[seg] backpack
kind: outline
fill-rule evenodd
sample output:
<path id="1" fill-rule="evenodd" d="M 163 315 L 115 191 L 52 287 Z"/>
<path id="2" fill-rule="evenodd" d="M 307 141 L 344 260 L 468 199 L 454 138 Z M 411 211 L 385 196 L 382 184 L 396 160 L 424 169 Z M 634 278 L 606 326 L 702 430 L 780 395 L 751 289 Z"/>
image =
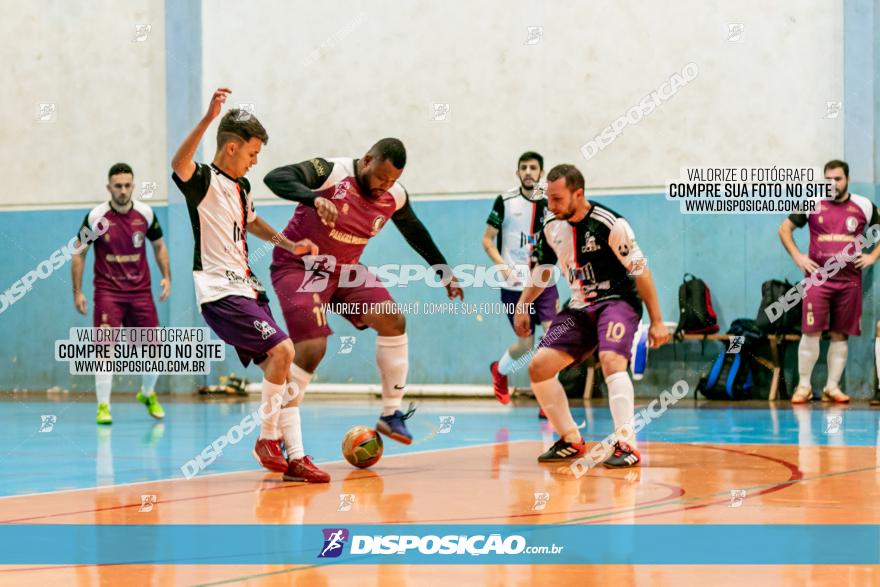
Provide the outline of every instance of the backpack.
<path id="1" fill-rule="evenodd" d="M 734 321 L 728 331 L 730 335 L 742 337 L 738 342 L 738 352 L 733 352 L 734 346 L 732 340 L 730 349 L 726 348 L 714 360 L 708 373 L 701 378 L 697 386 L 697 390 L 709 399 L 732 400 L 750 399 L 754 385 L 752 369 L 751 356 L 764 339 L 764 335 L 753 320 L 741 318 Z"/>
<path id="2" fill-rule="evenodd" d="M 712 334 L 718 332 L 717 317 L 711 303 L 711 296 L 710 291 L 705 282 L 687 272 L 679 289 L 680 320 L 675 334 Z"/>
<path id="3" fill-rule="evenodd" d="M 753 379 L 748 357 L 743 352 L 737 353 L 728 353 L 725 348 L 716 358 L 713 362 L 708 373 L 701 378 L 696 389 L 708 399 L 723 400 L 738 400 L 750 398 L 753 386 Z"/>
<path id="4" fill-rule="evenodd" d="M 761 287 L 762 294 L 760 307 L 755 321 L 760 329 L 766 334 L 801 334 L 802 300 L 798 301 L 797 305 L 784 312 L 780 318 L 771 323 L 765 311 L 767 307 L 781 299 L 794 285 L 787 281 L 768 280 L 763 283 Z"/>

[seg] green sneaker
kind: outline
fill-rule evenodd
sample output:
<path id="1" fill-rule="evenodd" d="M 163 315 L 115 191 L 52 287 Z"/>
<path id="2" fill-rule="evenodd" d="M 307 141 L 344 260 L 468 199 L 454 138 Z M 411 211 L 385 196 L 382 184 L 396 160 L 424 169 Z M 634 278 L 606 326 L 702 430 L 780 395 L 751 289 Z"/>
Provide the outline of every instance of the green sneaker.
<path id="1" fill-rule="evenodd" d="M 109 404 L 105 403 L 100 403 L 98 406 L 96 418 L 96 423 L 100 425 L 108 425 L 112 424 L 112 418 Z"/>
<path id="2" fill-rule="evenodd" d="M 148 412 L 153 418 L 160 419 L 164 418 L 165 414 L 163 409 L 159 403 L 155 393 L 151 394 L 148 396 L 144 395 L 143 392 L 137 392 L 137 400 L 144 404 L 147 408 Z"/>

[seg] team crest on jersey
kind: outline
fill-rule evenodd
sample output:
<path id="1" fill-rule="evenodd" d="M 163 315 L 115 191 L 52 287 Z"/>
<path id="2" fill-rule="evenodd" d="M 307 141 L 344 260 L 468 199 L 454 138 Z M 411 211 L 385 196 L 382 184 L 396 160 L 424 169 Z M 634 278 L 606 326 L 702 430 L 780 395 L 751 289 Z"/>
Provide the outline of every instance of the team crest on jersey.
<path id="1" fill-rule="evenodd" d="M 276 333 L 276 330 L 266 321 L 256 321 L 256 319 L 253 323 L 254 326 L 261 334 L 262 339 L 265 340 Z"/>
<path id="2" fill-rule="evenodd" d="M 144 243 L 144 233 L 140 231 L 137 231 L 132 234 L 132 243 L 135 248 L 141 248 Z"/>
<path id="3" fill-rule="evenodd" d="M 856 218 L 852 216 L 848 216 L 845 221 L 845 226 L 849 232 L 853 232 L 857 229 L 858 222 Z"/>
<path id="4" fill-rule="evenodd" d="M 590 235 L 590 233 L 586 233 L 585 238 L 585 243 L 581 250 L 582 253 L 594 252 L 599 250 L 600 246 L 596 242 L 595 237 Z"/>
<path id="5" fill-rule="evenodd" d="M 335 200 L 340 199 L 344 199 L 347 194 L 347 187 L 344 181 L 336 184 L 334 194 L 331 199 Z"/>
<path id="6" fill-rule="evenodd" d="M 378 216 L 372 221 L 371 235 L 374 236 L 378 234 L 382 228 L 386 220 L 386 218 L 382 216 Z"/>

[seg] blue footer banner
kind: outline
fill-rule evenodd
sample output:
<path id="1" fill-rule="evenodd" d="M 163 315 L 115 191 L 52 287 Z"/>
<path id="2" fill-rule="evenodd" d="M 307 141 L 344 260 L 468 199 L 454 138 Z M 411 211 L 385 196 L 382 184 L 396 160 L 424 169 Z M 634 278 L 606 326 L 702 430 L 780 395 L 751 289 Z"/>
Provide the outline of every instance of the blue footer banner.
<path id="1" fill-rule="evenodd" d="M 0 564 L 70 565 L 83 564 L 530 564 L 880 564 L 880 526 L 876 525 L 374 525 L 48 525 L 0 524 Z"/>

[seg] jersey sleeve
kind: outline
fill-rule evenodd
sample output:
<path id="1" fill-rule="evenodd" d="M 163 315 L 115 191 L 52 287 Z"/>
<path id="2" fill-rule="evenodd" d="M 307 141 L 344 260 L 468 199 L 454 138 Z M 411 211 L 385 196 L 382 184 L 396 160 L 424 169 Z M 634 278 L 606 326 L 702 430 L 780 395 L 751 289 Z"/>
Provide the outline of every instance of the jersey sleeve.
<path id="1" fill-rule="evenodd" d="M 878 208 L 872 204 L 872 209 L 871 216 L 868 223 L 868 226 L 872 226 L 880 223 L 880 213 L 878 213 Z"/>
<path id="2" fill-rule="evenodd" d="M 623 218 L 617 218 L 614 223 L 608 236 L 609 244 L 617 258 L 625 268 L 629 271 L 644 265 L 645 260 L 642 252 L 636 241 L 634 233 L 627 220 Z"/>
<path id="3" fill-rule="evenodd" d="M 490 226 L 497 230 L 501 229 L 504 219 L 504 205 L 503 198 L 500 194 L 494 202 L 493 207 L 487 219 L 486 223 Z"/>
<path id="4" fill-rule="evenodd" d="M 806 213 L 793 213 L 788 216 L 788 218 L 797 228 L 801 228 L 807 224 L 808 219 Z"/>
<path id="5" fill-rule="evenodd" d="M 334 164 L 322 158 L 314 158 L 306 161 L 277 168 L 268 173 L 264 179 L 266 186 L 276 195 L 281 198 L 312 206 L 318 195 L 313 191 L 322 188 L 327 181 L 331 174 Z"/>
<path id="6" fill-rule="evenodd" d="M 176 173 L 172 173 L 172 178 L 177 186 L 183 194 L 187 202 L 198 205 L 206 196 L 210 185 L 211 177 L 211 171 L 209 166 L 204 164 L 197 164 L 196 169 L 191 178 L 187 182 L 182 181 Z"/>
<path id="7" fill-rule="evenodd" d="M 549 239 L 546 233 L 547 229 L 546 223 L 537 234 L 535 243 L 532 250 L 531 260 L 533 265 L 556 265 L 558 259 L 555 251 L 550 244 Z"/>
<path id="8" fill-rule="evenodd" d="M 155 241 L 163 237 L 163 233 L 160 225 L 158 219 L 157 215 L 153 214 L 153 218 L 145 234 L 148 240 Z"/>
<path id="9" fill-rule="evenodd" d="M 76 235 L 78 239 L 82 233 L 83 228 L 86 228 L 91 231 L 91 227 L 89 221 L 90 213 L 86 213 L 85 217 L 80 225 Z"/>

